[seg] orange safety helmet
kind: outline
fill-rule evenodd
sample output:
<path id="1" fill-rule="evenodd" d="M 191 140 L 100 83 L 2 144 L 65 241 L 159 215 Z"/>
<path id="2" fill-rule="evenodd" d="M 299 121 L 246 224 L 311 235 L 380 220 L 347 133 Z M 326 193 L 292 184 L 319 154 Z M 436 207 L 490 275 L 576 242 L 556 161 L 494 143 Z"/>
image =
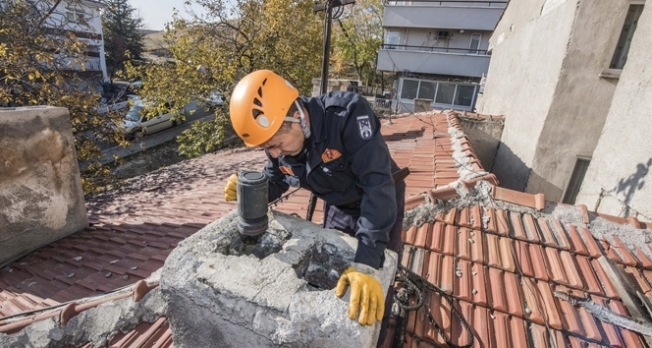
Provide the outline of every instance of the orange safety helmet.
<path id="1" fill-rule="evenodd" d="M 247 75 L 240 80 L 234 89 L 230 101 L 230 116 L 233 127 L 240 138 L 244 140 L 246 146 L 258 146 L 266 142 L 273 137 L 280 128 L 292 104 L 299 96 L 299 91 L 283 78 L 269 70 L 258 70 Z"/>

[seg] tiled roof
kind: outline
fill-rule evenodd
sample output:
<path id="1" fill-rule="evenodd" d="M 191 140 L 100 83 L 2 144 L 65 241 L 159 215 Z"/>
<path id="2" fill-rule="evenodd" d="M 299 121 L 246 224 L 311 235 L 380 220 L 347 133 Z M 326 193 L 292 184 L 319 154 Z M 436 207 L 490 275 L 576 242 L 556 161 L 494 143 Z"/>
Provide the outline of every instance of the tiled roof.
<path id="1" fill-rule="evenodd" d="M 587 346 L 642 347 L 647 346 L 636 333 L 599 320 L 584 308 L 574 306 L 554 294 L 559 292 L 590 300 L 621 315 L 628 316 L 628 312 L 607 272 L 598 260 L 603 255 L 615 262 L 634 278 L 645 294 L 649 296 L 652 274 L 651 251 L 624 245 L 617 236 L 611 241 L 595 239 L 583 221 L 598 217 L 579 207 L 566 207 L 576 210 L 580 220 L 575 223 L 566 223 L 533 207 L 537 198 L 533 195 L 514 192 L 514 196 L 504 195 L 500 198 L 488 196 L 487 200 L 453 206 L 429 215 L 430 221 L 418 226 L 412 226 L 404 232 L 406 248 L 403 258 L 404 266 L 423 277 L 454 299 L 452 303 L 470 326 L 474 337 L 473 347 L 526 347 L 530 341 L 537 347 L 583 347 Z M 440 294 L 427 291 L 426 303 L 437 322 L 443 326 L 446 337 L 459 346 L 469 343 L 461 321 L 451 310 L 449 302 L 443 301 Z M 409 311 L 404 347 L 445 345 L 444 337 L 438 335 L 427 319 L 425 311 Z M 455 199 L 447 189 L 434 189 L 429 196 L 439 199 Z M 530 204 L 523 205 L 521 199 L 528 196 Z M 499 191 L 505 189 L 490 187 Z"/>
<path id="2" fill-rule="evenodd" d="M 647 295 L 652 279 L 652 263 L 649 250 L 636 249 L 615 241 L 596 240 L 587 227 L 590 220 L 597 218 L 583 207 L 577 208 L 580 224 L 570 224 L 543 212 L 551 205 L 540 195 L 532 195 L 500 188 L 494 175 L 484 171 L 460 126 L 455 113 L 424 113 L 393 119 L 382 131 L 393 157 L 401 167 L 407 166 L 412 171 L 407 180 L 407 208 L 429 208 L 429 202 L 449 202 L 420 216 L 426 223 L 404 230 L 407 247 L 403 261 L 406 266 L 424 277 L 454 299 L 453 304 L 472 327 L 475 347 L 552 347 L 593 345 L 645 347 L 637 334 L 594 319 L 585 309 L 573 307 L 553 294 L 558 291 L 588 298 L 619 313 L 627 314 L 624 304 L 597 260 L 603 254 L 634 274 Z M 40 249 L 0 270 L 0 333 L 6 324 L 2 317 L 49 306 L 120 288 L 148 276 L 162 265 L 165 258 L 178 242 L 234 208 L 236 204 L 224 202 L 222 191 L 223 183 L 230 174 L 241 169 L 259 170 L 266 161 L 261 151 L 236 148 L 180 163 L 134 179 L 123 188 L 89 200 L 87 205 L 93 226 Z M 162 317 L 154 323 L 142 323 L 130 332 L 118 334 L 110 342 L 111 347 L 172 347 L 170 328 L 166 318 Z M 408 316 L 404 347 L 443 345 L 442 337 L 435 334 L 423 312 L 411 311 Z M 453 342 L 464 344 L 460 322 L 439 294 L 427 294 L 427 302 L 435 319 Z M 305 217 L 309 193 L 302 189 L 276 205 L 276 209 Z M 460 192 L 473 189 L 481 180 L 486 200 L 458 201 Z M 601 216 L 619 223 L 628 223 L 637 228 L 648 228 L 647 224 L 635 220 Z M 502 119 L 494 116 L 466 114 L 484 120 Z M 321 203 L 312 221 L 321 222 Z"/>

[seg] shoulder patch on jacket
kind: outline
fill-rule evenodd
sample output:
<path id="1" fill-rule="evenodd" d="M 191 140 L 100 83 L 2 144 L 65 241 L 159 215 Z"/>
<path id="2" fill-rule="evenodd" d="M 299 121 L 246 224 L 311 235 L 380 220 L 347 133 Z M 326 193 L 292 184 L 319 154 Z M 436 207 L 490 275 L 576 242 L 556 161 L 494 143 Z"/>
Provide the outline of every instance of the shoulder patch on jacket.
<path id="1" fill-rule="evenodd" d="M 359 131 L 359 133 L 362 139 L 365 140 L 371 139 L 373 132 L 371 127 L 371 123 L 368 115 L 364 115 L 362 116 L 357 116 L 357 118 L 356 118 Z"/>
<path id="2" fill-rule="evenodd" d="M 327 148 L 324 152 L 321 157 L 323 162 L 326 163 L 330 162 L 340 157 L 341 157 L 341 153 L 336 149 L 329 149 Z"/>
<path id="3" fill-rule="evenodd" d="M 282 173 L 286 175 L 289 175 L 294 176 L 294 173 L 291 167 L 287 166 L 280 166 L 279 168 Z"/>

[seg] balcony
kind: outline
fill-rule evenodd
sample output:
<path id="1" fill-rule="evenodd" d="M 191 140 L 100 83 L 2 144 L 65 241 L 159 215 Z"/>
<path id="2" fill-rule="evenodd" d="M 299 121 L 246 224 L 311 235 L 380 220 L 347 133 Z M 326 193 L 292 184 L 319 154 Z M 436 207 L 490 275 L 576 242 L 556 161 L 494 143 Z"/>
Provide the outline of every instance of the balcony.
<path id="1" fill-rule="evenodd" d="M 87 71 L 102 71 L 101 62 L 100 58 L 88 57 L 88 58 L 84 63 L 86 72 Z"/>
<path id="2" fill-rule="evenodd" d="M 485 50 L 477 50 L 437 47 L 412 46 L 400 45 L 383 45 L 382 49 L 378 51 L 377 70 L 384 71 L 408 71 L 414 73 L 433 74 L 453 76 L 459 76 L 479 78 L 488 72 L 490 57 Z"/>
<path id="3" fill-rule="evenodd" d="M 507 1 L 458 1 L 390 1 L 385 7 L 383 23 L 383 28 L 432 28 L 462 30 L 493 31 L 506 6 Z"/>

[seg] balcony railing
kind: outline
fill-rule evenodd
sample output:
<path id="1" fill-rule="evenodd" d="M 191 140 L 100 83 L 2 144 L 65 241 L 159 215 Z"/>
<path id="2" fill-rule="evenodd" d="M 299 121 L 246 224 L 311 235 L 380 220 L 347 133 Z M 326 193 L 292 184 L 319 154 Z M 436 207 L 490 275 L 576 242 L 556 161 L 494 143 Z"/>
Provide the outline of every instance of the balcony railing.
<path id="1" fill-rule="evenodd" d="M 442 47 L 423 46 L 403 45 L 383 44 L 382 49 L 395 50 L 412 51 L 425 52 L 448 53 L 456 54 L 473 55 L 488 55 L 488 50 L 456 48 Z"/>
<path id="2" fill-rule="evenodd" d="M 493 7 L 506 7 L 508 1 L 503 1 L 497 0 L 492 1 L 454 0 L 443 1 L 429 0 L 418 0 L 414 1 L 388 1 L 386 5 L 393 6 L 397 5 L 402 6 L 413 4 L 424 6 L 441 6 L 452 7 L 456 6 Z"/>

